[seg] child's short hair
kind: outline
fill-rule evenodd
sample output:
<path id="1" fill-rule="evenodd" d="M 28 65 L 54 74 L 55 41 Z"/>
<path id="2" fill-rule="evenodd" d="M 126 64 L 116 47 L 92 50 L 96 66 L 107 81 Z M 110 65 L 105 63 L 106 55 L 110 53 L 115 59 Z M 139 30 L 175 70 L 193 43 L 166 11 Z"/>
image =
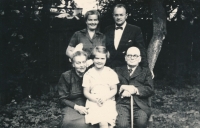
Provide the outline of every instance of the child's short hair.
<path id="1" fill-rule="evenodd" d="M 88 58 L 88 56 L 86 52 L 82 51 L 76 51 L 76 52 L 72 54 L 71 60 L 72 64 L 74 62 L 74 58 L 77 56 L 81 56 L 82 55 L 86 57 L 86 61 Z"/>
<path id="2" fill-rule="evenodd" d="M 110 54 L 108 50 L 107 51 L 106 47 L 102 46 L 97 46 L 93 49 L 91 57 L 93 58 L 91 59 L 94 59 L 97 52 L 100 53 L 106 54 L 106 58 L 109 59 L 110 58 Z"/>

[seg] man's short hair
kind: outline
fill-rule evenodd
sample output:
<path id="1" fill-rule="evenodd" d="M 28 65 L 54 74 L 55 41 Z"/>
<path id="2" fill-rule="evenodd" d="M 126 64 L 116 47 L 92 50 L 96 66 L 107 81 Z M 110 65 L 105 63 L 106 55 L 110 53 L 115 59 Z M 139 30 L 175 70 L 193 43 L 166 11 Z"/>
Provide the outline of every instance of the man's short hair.
<path id="1" fill-rule="evenodd" d="M 100 17 L 100 13 L 96 10 L 91 10 L 86 12 L 84 18 L 86 22 L 87 20 L 89 15 L 97 15 L 99 21 Z"/>
<path id="2" fill-rule="evenodd" d="M 109 59 L 110 58 L 110 54 L 108 50 L 107 51 L 106 47 L 102 46 L 97 46 L 93 49 L 92 54 L 92 59 L 94 59 L 97 52 L 100 53 L 106 54 L 106 58 Z"/>
<path id="3" fill-rule="evenodd" d="M 88 56 L 86 52 L 82 51 L 75 51 L 77 52 L 73 53 L 71 58 L 72 64 L 74 62 L 74 58 L 77 56 L 81 56 L 82 55 L 86 57 L 86 61 L 88 57 Z"/>
<path id="4" fill-rule="evenodd" d="M 127 9 L 125 5 L 123 4 L 118 4 L 114 6 L 113 11 L 114 13 L 114 9 L 117 8 L 124 8 L 126 11 L 127 14 Z"/>

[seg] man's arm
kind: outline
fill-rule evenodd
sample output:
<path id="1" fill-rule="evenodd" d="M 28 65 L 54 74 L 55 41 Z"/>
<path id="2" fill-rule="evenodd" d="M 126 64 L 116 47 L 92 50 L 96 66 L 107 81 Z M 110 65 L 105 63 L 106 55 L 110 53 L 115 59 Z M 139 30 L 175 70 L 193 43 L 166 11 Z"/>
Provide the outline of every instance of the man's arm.
<path id="1" fill-rule="evenodd" d="M 153 95 L 154 93 L 153 81 L 152 78 L 151 73 L 148 69 L 144 83 L 140 83 L 138 82 L 137 84 L 133 85 L 123 85 L 120 87 L 120 91 L 124 91 L 122 90 L 128 91 L 133 95 L 135 94 L 141 97 L 149 97 Z"/>
<path id="2" fill-rule="evenodd" d="M 119 92 L 120 94 L 121 92 L 123 97 L 125 91 L 125 93 L 128 92 L 132 95 L 139 95 L 139 91 L 138 88 L 137 88 L 133 85 L 121 85 L 120 90 L 119 88 Z M 128 97 L 130 97 L 129 95 Z"/>
<path id="3" fill-rule="evenodd" d="M 134 87 L 138 88 L 139 92 L 140 95 L 138 96 L 143 97 L 149 97 L 153 95 L 154 93 L 154 87 L 153 82 L 152 75 L 148 67 L 147 71 L 144 83 L 142 83 L 144 84 L 140 86 L 138 85 L 137 87 L 137 85 Z"/>
<path id="4" fill-rule="evenodd" d="M 121 69 L 120 71 L 118 66 L 117 68 L 114 68 L 114 70 L 117 74 L 119 81 L 119 83 L 117 85 L 117 94 L 116 95 L 120 96 L 122 98 L 126 97 L 130 97 L 131 95 L 129 91 L 123 90 L 119 90 L 123 88 L 121 88 L 123 82 L 123 84 L 128 84 L 125 79 L 121 76 Z"/>
<path id="5" fill-rule="evenodd" d="M 153 95 L 154 94 L 154 90 L 152 76 L 150 71 L 148 68 L 146 75 L 144 83 L 139 83 L 139 82 L 135 85 L 125 85 L 125 84 L 120 86 L 120 88 L 119 92 L 127 91 L 131 93 L 129 94 L 135 95 L 135 94 L 141 97 L 149 97 Z"/>

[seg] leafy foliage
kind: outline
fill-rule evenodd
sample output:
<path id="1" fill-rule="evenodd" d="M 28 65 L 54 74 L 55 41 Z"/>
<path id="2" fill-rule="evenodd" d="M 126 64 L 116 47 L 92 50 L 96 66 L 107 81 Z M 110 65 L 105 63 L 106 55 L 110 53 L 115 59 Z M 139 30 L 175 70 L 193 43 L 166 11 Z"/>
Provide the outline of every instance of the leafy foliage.
<path id="1" fill-rule="evenodd" d="M 112 16 L 113 11 L 113 7 L 117 4 L 122 4 L 126 5 L 127 9 L 128 16 L 132 19 L 136 21 L 141 19 L 144 20 L 151 20 L 152 18 L 150 9 L 149 4 L 149 2 L 140 1 L 134 0 L 113 0 L 115 1 L 111 0 L 105 1 L 101 0 L 103 1 L 100 0 L 100 7 L 101 7 L 99 11 L 100 11 L 103 16 L 104 18 L 104 16 L 108 16 L 108 15 L 112 17 L 111 14 Z"/>
<path id="2" fill-rule="evenodd" d="M 34 128 L 32 127 L 41 128 L 49 128 L 53 127 L 54 128 L 58 127 L 62 119 L 61 111 L 60 108 L 58 100 L 58 98 L 55 98 L 55 94 L 54 93 L 50 93 L 46 95 L 43 95 L 38 99 L 27 98 L 18 104 L 17 102 L 13 101 L 9 104 L 5 105 L 7 106 L 0 107 L 0 127 L 8 128 L 12 127 L 19 128 Z"/>
<path id="3" fill-rule="evenodd" d="M 7 4 L 4 0 L 4 6 L 0 8 L 1 13 L 0 17 L 2 26 L 1 25 L 2 41 L 2 50 L 4 54 L 3 60 L 4 72 L 5 89 L 6 93 L 10 96 L 8 100 L 14 99 L 19 100 L 25 96 L 33 94 L 34 95 L 41 93 L 43 91 L 41 87 L 40 88 L 41 91 L 38 91 L 39 86 L 42 85 L 44 86 L 47 85 L 47 72 L 45 71 L 47 66 L 47 47 L 48 33 L 46 33 L 48 27 L 43 23 L 47 23 L 44 17 L 42 22 L 40 17 L 39 17 L 37 12 L 43 10 L 35 10 L 35 6 L 40 7 L 42 1 L 35 1 L 35 3 L 30 2 L 26 1 L 13 1 Z M 32 4 L 35 4 L 33 9 Z M 45 14 L 45 12 L 42 13 Z"/>
<path id="4" fill-rule="evenodd" d="M 113 10 L 114 5 L 119 4 L 121 3 L 126 5 L 128 14 L 130 18 L 136 21 L 139 20 L 152 20 L 151 3 L 151 1 L 147 0 L 106 0 L 99 0 L 100 7 L 100 11 L 103 16 L 109 15 L 110 17 L 111 15 Z M 187 20 L 192 21 L 200 18 L 200 13 L 199 15 L 200 9 L 200 1 L 198 0 L 164 0 L 163 4 L 169 21 L 176 21 L 177 19 L 182 20 L 189 19 Z M 170 16 L 173 15 L 173 17 Z"/>
<path id="5" fill-rule="evenodd" d="M 165 0 L 164 3 L 166 6 L 166 11 L 169 18 L 170 16 L 170 12 L 171 14 L 173 10 L 177 9 L 177 10 L 174 16 L 170 21 L 173 20 L 184 20 L 188 19 L 187 20 L 192 22 L 196 19 L 199 19 L 200 17 L 199 10 L 200 12 L 200 1 L 198 0 Z"/>

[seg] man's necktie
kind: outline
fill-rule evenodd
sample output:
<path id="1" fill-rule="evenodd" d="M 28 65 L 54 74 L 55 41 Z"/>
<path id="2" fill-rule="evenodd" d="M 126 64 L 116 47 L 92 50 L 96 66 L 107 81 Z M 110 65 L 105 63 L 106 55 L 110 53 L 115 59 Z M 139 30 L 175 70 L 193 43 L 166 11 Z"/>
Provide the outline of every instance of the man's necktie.
<path id="1" fill-rule="evenodd" d="M 133 70 L 132 69 L 128 69 L 129 74 L 130 76 Z"/>
<path id="2" fill-rule="evenodd" d="M 115 28 L 116 30 L 120 29 L 123 30 L 123 29 L 124 28 L 119 26 Z"/>

